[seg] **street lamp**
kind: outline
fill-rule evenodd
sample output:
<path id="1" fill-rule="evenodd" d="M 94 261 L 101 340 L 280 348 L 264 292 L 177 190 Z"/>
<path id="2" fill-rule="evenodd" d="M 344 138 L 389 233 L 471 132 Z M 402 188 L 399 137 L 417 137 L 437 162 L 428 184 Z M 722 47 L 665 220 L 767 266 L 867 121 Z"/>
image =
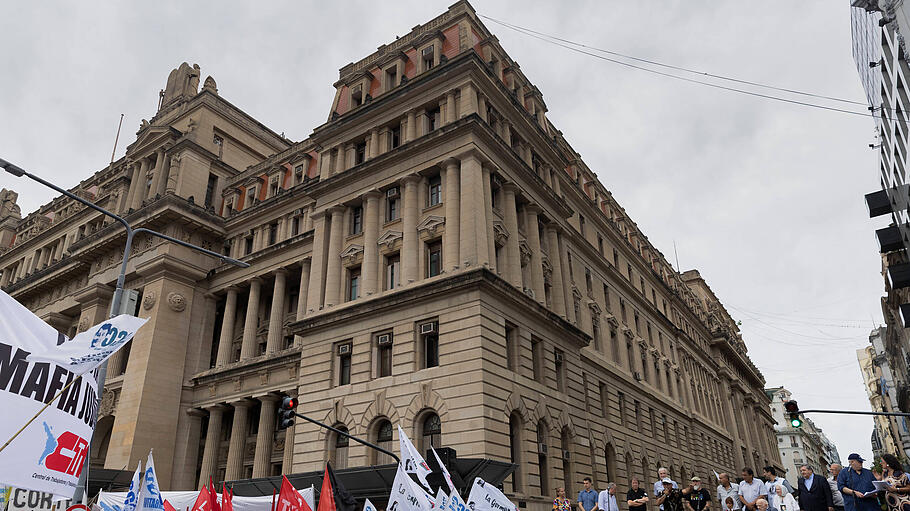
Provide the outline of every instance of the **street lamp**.
<path id="1" fill-rule="evenodd" d="M 121 266 L 111 304 L 110 317 L 116 316 L 120 310 L 126 271 L 133 238 L 136 233 L 144 232 L 148 234 L 205 254 L 230 264 L 241 267 L 250 267 L 247 263 L 146 228 L 132 228 L 125 219 L 101 207 L 22 169 L 22 168 L 0 158 L 0 168 L 17 177 L 27 177 L 117 221 L 126 229 L 126 241 Z M 83 488 L 86 484 L 90 458 L 86 455 L 85 462 L 73 499 L 74 502 L 81 502 Z M 98 369 L 97 381 L 98 389 L 98 396 L 102 396 L 107 370 L 107 360 Z"/>

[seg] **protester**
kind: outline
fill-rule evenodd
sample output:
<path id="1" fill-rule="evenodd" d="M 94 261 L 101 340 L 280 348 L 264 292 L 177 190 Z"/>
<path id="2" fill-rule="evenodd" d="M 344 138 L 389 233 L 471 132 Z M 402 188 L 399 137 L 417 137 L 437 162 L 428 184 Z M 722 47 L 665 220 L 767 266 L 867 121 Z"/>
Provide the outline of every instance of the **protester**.
<path id="1" fill-rule="evenodd" d="M 707 489 L 702 487 L 700 477 L 694 475 L 690 480 L 690 484 L 682 490 L 684 496 L 683 500 L 687 511 L 709 511 L 710 505 L 710 494 Z"/>
<path id="2" fill-rule="evenodd" d="M 902 511 L 910 506 L 910 477 L 905 473 L 899 460 L 893 454 L 883 454 L 881 458 L 884 463 L 883 472 L 883 480 L 889 483 L 894 488 L 885 492 L 885 500 L 888 507 L 889 511 Z"/>
<path id="3" fill-rule="evenodd" d="M 663 492 L 663 480 L 669 478 L 669 474 L 668 469 L 664 467 L 660 467 L 658 470 L 658 480 L 653 484 L 654 492 L 654 496 L 656 497 L 660 496 Z M 672 487 L 674 489 L 678 489 L 677 483 L 671 479 Z M 663 504 L 658 507 L 663 511 L 665 511 Z"/>
<path id="4" fill-rule="evenodd" d="M 843 494 L 838 490 L 837 481 L 838 475 L 842 468 L 840 464 L 835 463 L 830 465 L 829 470 L 831 475 L 827 480 L 832 493 L 832 498 L 835 511 L 844 511 L 844 501 Z"/>
<path id="5" fill-rule="evenodd" d="M 733 504 L 730 510 L 740 510 L 741 504 L 739 497 L 739 485 L 731 481 L 728 473 L 721 473 L 718 478 L 720 483 L 717 488 L 717 494 L 721 509 L 723 509 L 728 498 L 732 498 Z"/>
<path id="6" fill-rule="evenodd" d="M 768 495 L 766 487 L 760 480 L 754 478 L 754 472 L 750 467 L 745 467 L 742 471 L 743 481 L 739 483 L 739 496 L 742 506 L 750 511 L 755 511 L 757 500 L 761 499 L 765 499 L 765 505 L 767 506 L 767 500 Z"/>
<path id="7" fill-rule="evenodd" d="M 845 511 L 880 511 L 876 493 L 872 482 L 875 478 L 870 470 L 863 468 L 862 464 L 865 460 L 858 453 L 852 453 L 848 456 L 849 468 L 842 470 L 838 477 L 838 488 L 844 496 Z"/>
<path id="8" fill-rule="evenodd" d="M 763 469 L 763 476 L 766 482 L 766 490 L 770 496 L 774 494 L 774 486 L 779 484 L 784 486 L 785 490 L 789 493 L 794 493 L 794 489 L 787 480 L 777 475 L 774 467 L 770 466 L 765 466 Z M 769 505 L 773 508 L 774 507 L 769 501 Z"/>
<path id="9" fill-rule="evenodd" d="M 775 484 L 771 493 L 769 502 L 769 506 L 776 511 L 799 511 L 799 507 L 791 493 L 781 484 Z"/>
<path id="10" fill-rule="evenodd" d="M 660 481 L 663 486 L 661 493 L 657 496 L 657 504 L 666 511 L 683 511 L 683 495 L 681 491 L 678 487 L 674 487 L 674 482 L 669 477 L 665 477 Z"/>
<path id="11" fill-rule="evenodd" d="M 799 467 L 801 476 L 798 482 L 798 500 L 799 506 L 802 511 L 834 511 L 830 485 L 820 476 L 816 476 L 811 466 L 807 465 L 803 465 Z"/>
<path id="12" fill-rule="evenodd" d="M 553 503 L 553 511 L 571 511 L 571 501 L 567 498 L 565 490 L 563 487 L 560 487 L 555 490 L 557 495 Z"/>
<path id="13" fill-rule="evenodd" d="M 637 477 L 633 477 L 630 482 L 630 488 L 627 493 L 627 502 L 629 511 L 646 511 L 649 498 L 645 490 L 640 487 L 640 482 Z"/>
<path id="14" fill-rule="evenodd" d="M 602 511 L 619 511 L 618 504 L 615 496 L 616 490 L 616 484 L 611 482 L 607 484 L 607 489 L 599 493 L 597 506 Z"/>
<path id="15" fill-rule="evenodd" d="M 577 507 L 578 511 L 598 511 L 598 494 L 592 487 L 592 481 L 590 477 L 585 477 L 583 480 L 583 485 L 584 489 L 579 492 L 577 502 Z"/>

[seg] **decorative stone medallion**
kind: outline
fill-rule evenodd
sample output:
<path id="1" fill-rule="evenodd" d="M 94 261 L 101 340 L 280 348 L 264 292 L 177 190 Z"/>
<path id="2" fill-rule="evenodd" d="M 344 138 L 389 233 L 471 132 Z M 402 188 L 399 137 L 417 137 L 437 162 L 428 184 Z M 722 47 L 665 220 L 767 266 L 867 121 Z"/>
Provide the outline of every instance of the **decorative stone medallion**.
<path id="1" fill-rule="evenodd" d="M 143 301 L 143 308 L 146 310 L 150 310 L 154 305 L 156 301 L 157 297 L 155 291 L 150 291 L 144 294 Z"/>
<path id="2" fill-rule="evenodd" d="M 167 297 L 168 304 L 171 309 L 176 312 L 181 312 L 185 310 L 186 306 L 186 299 L 182 294 L 174 292 L 170 292 Z"/>

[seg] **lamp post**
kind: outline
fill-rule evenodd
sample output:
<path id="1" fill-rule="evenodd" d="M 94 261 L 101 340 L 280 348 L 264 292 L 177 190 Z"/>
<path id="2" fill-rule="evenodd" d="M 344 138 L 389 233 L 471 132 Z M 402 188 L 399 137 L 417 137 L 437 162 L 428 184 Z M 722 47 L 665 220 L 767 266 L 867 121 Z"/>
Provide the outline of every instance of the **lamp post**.
<path id="1" fill-rule="evenodd" d="M 126 230 L 126 241 L 121 265 L 111 303 L 110 317 L 116 316 L 120 311 L 123 289 L 129 256 L 134 235 L 138 233 L 146 233 L 152 236 L 158 237 L 240 267 L 250 267 L 247 263 L 172 237 L 147 228 L 134 228 L 123 218 L 54 184 L 47 181 L 5 160 L 0 157 L 0 168 L 17 177 L 27 177 L 119 222 Z M 81 502 L 84 486 L 87 490 L 87 476 L 89 468 L 90 457 L 86 455 L 83 469 L 80 476 L 73 499 L 74 502 Z M 107 368 L 107 360 L 98 368 L 97 377 L 98 393 L 99 399 L 103 392 Z"/>

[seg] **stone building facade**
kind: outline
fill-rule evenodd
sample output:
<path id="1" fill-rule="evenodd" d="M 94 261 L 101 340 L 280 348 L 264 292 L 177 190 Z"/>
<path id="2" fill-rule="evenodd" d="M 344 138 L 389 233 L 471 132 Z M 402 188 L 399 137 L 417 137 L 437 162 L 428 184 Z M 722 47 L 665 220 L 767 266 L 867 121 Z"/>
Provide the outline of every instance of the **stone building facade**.
<path id="1" fill-rule="evenodd" d="M 899 412 L 894 374 L 891 369 L 889 358 L 885 349 L 885 342 L 888 336 L 887 327 L 878 327 L 869 334 L 870 345 L 856 351 L 858 361 L 869 401 L 873 411 L 884 412 Z M 910 430 L 905 417 L 873 416 L 874 424 L 872 440 L 873 454 L 878 457 L 885 453 L 890 453 L 901 459 L 910 459 Z"/>
<path id="2" fill-rule="evenodd" d="M 76 192 L 141 224 L 251 263 L 249 268 L 233 267 L 152 238 L 136 239 L 125 285 L 135 292 L 125 309 L 152 319 L 112 364 L 92 453 L 94 463 L 117 468 L 133 464 L 153 446 L 163 487 L 188 490 L 211 477 L 228 480 L 316 470 L 329 458 L 342 467 L 386 462 L 381 456 L 306 424 L 275 432 L 276 401 L 283 395 L 298 395 L 301 412 L 380 444 L 395 445 L 399 423 L 420 448 L 446 444 L 460 456 L 513 460 L 520 467 L 506 483 L 506 491 L 535 508 L 547 507 L 556 485 L 577 491 L 581 478 L 590 474 L 599 486 L 636 475 L 651 480 L 663 465 L 677 478 L 767 464 L 780 465 L 763 377 L 750 360 L 736 325 L 697 271 L 675 272 L 547 118 L 543 97 L 464 0 L 367 57 L 342 68 L 328 119 L 303 141 L 293 142 L 276 134 L 222 98 L 210 76 L 198 92 L 199 69 L 185 64 L 172 72 L 157 114 L 142 125 L 126 156 L 77 185 Z M 103 218 L 60 197 L 20 220 L 11 203 L 0 227 L 10 241 L 0 256 L 3 288 L 57 328 L 71 334 L 106 316 L 124 239 L 123 231 Z"/>

